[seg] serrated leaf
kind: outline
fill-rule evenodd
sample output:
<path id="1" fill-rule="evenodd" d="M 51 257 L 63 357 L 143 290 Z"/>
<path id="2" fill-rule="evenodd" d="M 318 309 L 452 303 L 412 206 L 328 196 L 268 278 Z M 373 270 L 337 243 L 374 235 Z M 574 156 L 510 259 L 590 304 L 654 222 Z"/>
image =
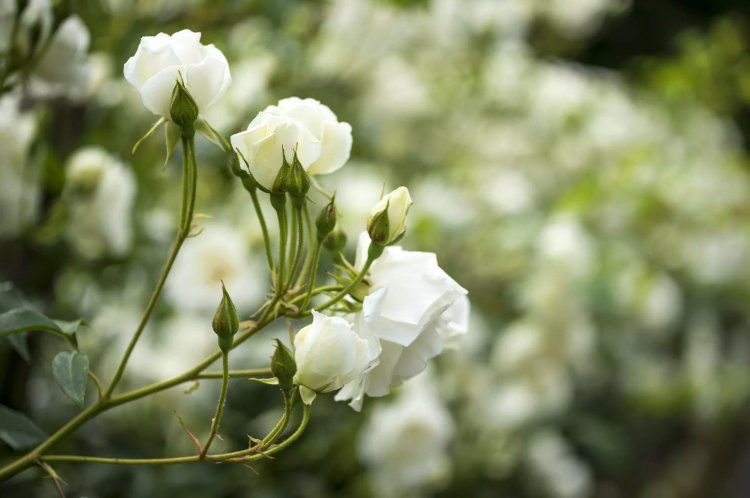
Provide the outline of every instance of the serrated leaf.
<path id="1" fill-rule="evenodd" d="M 75 346 L 77 343 L 74 332 L 71 333 L 72 328 L 68 326 L 63 330 L 60 325 L 43 314 L 31 309 L 24 308 L 10 310 L 4 313 L 0 314 L 0 338 L 6 337 L 15 334 L 31 331 L 39 331 L 48 332 L 60 336 L 71 344 Z"/>
<path id="2" fill-rule="evenodd" d="M 46 439 L 47 434 L 43 431 L 31 420 L 22 413 L 2 405 L 0 405 L 0 438 L 12 448 L 15 450 L 23 450 L 34 446 Z"/>
<path id="3" fill-rule="evenodd" d="M 75 351 L 62 351 L 55 356 L 52 367 L 53 375 L 58 385 L 67 396 L 73 401 L 81 407 L 84 403 L 88 374 L 89 362 L 86 355 Z"/>

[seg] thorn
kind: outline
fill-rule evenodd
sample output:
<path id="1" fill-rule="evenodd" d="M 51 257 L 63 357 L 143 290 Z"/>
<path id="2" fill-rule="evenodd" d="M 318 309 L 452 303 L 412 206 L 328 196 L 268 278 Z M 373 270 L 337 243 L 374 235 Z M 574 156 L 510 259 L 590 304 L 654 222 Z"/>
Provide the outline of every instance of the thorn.
<path id="1" fill-rule="evenodd" d="M 203 448 L 201 444 L 198 439 L 194 436 L 176 410 L 173 410 L 173 412 L 177 418 L 180 424 L 184 431 L 191 440 L 198 450 L 198 454 L 202 454 Z"/>

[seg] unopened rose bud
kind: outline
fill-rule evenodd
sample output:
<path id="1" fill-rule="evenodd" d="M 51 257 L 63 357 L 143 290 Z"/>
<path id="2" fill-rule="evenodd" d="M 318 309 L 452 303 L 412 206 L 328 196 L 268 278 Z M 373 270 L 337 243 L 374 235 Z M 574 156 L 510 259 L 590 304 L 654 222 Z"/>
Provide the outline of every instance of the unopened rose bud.
<path id="1" fill-rule="evenodd" d="M 336 217 L 335 196 L 331 200 L 321 211 L 316 219 L 317 238 L 318 242 L 322 242 L 334 229 L 336 225 Z"/>
<path id="2" fill-rule="evenodd" d="M 290 390 L 294 384 L 293 380 L 297 371 L 297 367 L 293 356 L 289 349 L 278 339 L 276 339 L 277 346 L 271 361 L 271 369 L 274 376 L 278 379 L 280 387 L 285 391 Z"/>
<path id="3" fill-rule="evenodd" d="M 310 188 L 310 178 L 299 160 L 296 152 L 295 152 L 291 166 L 285 179 L 284 189 L 297 203 L 300 206 Z"/>
<path id="4" fill-rule="evenodd" d="M 225 288 L 222 281 L 222 298 L 214 316 L 212 323 L 213 329 L 217 335 L 220 349 L 226 353 L 231 349 L 233 341 L 233 337 L 239 329 L 239 318 L 235 306 Z"/>
<path id="5" fill-rule="evenodd" d="M 323 242 L 323 246 L 330 252 L 335 255 L 343 251 L 346 246 L 347 241 L 347 237 L 345 233 L 338 224 L 334 228 L 325 238 Z"/>
<path id="6" fill-rule="evenodd" d="M 198 116 L 199 110 L 195 101 L 182 82 L 178 80 L 175 85 L 172 94 L 170 106 L 170 114 L 171 120 L 181 128 L 183 135 L 190 135 L 195 133 L 194 123 Z"/>
<path id="7" fill-rule="evenodd" d="M 407 188 L 402 186 L 393 191 L 381 199 L 373 208 L 368 224 L 368 232 L 373 243 L 382 246 L 391 245 L 399 241 L 404 234 L 406 229 L 406 220 L 408 211 L 412 204 L 412 200 L 410 196 Z"/>

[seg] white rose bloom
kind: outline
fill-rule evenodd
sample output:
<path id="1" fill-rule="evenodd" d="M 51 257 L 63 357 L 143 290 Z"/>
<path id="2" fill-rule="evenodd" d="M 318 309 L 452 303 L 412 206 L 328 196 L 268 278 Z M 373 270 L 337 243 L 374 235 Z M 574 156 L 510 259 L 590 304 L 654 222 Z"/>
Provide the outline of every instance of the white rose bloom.
<path id="1" fill-rule="evenodd" d="M 307 172 L 312 175 L 332 173 L 342 167 L 349 158 L 352 145 L 352 129 L 349 123 L 339 122 L 337 117 L 329 107 L 312 98 L 301 99 L 297 97 L 291 97 L 280 100 L 276 106 L 269 106 L 265 111 L 294 119 L 302 123 L 321 144 L 320 156 L 307 167 Z"/>
<path id="2" fill-rule="evenodd" d="M 267 110 L 259 113 L 248 126 L 247 130 L 233 135 L 230 140 L 233 148 L 239 154 L 240 164 L 244 165 L 259 184 L 268 191 L 273 190 L 273 184 L 283 164 L 283 157 L 291 164 L 296 149 L 298 159 L 303 168 L 308 169 L 321 155 L 321 143 L 304 124 L 292 118 L 281 116 Z"/>
<path id="3" fill-rule="evenodd" d="M 422 376 L 407 383 L 395 401 L 389 404 L 378 404 L 373 410 L 370 418 L 360 433 L 358 452 L 361 459 L 372 468 L 373 489 L 379 496 L 409 496 L 426 488 L 436 488 L 449 477 L 451 469 L 447 451 L 447 447 L 453 435 L 454 427 L 450 415 L 435 392 L 429 376 Z"/>
<path id="4" fill-rule="evenodd" d="M 90 42 L 90 34 L 82 20 L 78 16 L 74 15 L 64 20 L 55 32 L 34 70 L 31 82 L 33 93 L 40 96 L 53 96 L 66 95 L 72 97 L 81 97 L 87 89 L 90 72 L 88 53 Z"/>
<path id="5" fill-rule="evenodd" d="M 38 172 L 28 160 L 29 151 L 36 129 L 36 123 L 32 114 L 19 112 L 19 99 L 12 94 L 0 98 L 0 213 L 0 238 L 7 236 L 14 236 L 36 219 L 39 202 Z"/>
<path id="6" fill-rule="evenodd" d="M 380 351 L 376 343 L 372 344 L 356 334 L 351 324 L 342 317 L 332 317 L 313 311 L 313 323 L 301 329 L 297 334 L 294 341 L 295 350 L 294 354 L 297 367 L 294 382 L 316 392 L 329 392 L 339 389 L 345 384 L 361 376 L 374 363 Z"/>
<path id="7" fill-rule="evenodd" d="M 424 370 L 428 361 L 438 355 L 456 330 L 465 330 L 467 313 L 454 313 L 456 309 L 446 312 L 458 301 L 468 293 L 438 266 L 435 254 L 423 252 L 406 251 L 399 247 L 386 247 L 381 256 L 372 265 L 368 278 L 371 286 L 369 295 L 364 299 L 362 312 L 355 319 L 356 330 L 361 336 L 378 338 L 382 348 L 378 365 L 360 378 L 345 385 L 337 395 L 336 400 L 352 400 L 350 404 L 356 410 L 361 409 L 364 394 L 373 397 L 384 396 L 394 387 Z M 357 252 L 357 263 L 361 268 L 367 255 L 370 239 L 364 232 L 360 237 Z M 460 323 L 456 323 L 456 315 L 460 317 Z"/>
<path id="8" fill-rule="evenodd" d="M 129 250 L 132 236 L 132 209 L 137 187 L 133 172 L 115 157 L 98 147 L 87 147 L 79 150 L 70 159 L 67 166 L 65 194 L 67 200 L 69 218 L 66 228 L 66 238 L 81 255 L 88 258 L 97 258 L 106 254 L 114 256 L 122 256 Z"/>
<path id="9" fill-rule="evenodd" d="M 251 244 L 237 229 L 227 225 L 214 224 L 206 226 L 199 236 L 187 240 L 175 262 L 173 270 L 165 286 L 165 296 L 174 307 L 182 311 L 191 311 L 212 316 L 221 297 L 221 282 L 223 281 L 233 301 L 240 312 L 258 303 L 262 298 L 268 284 L 265 280 L 262 261 L 252 255 Z"/>
<path id="10" fill-rule="evenodd" d="M 376 203 L 371 212 L 368 224 L 368 229 L 371 238 L 374 234 L 380 238 L 379 243 L 383 245 L 388 245 L 397 242 L 399 238 L 403 235 L 406 229 L 406 222 L 408 212 L 413 203 L 407 187 L 401 186 L 385 196 Z M 378 217 L 387 209 L 388 230 L 388 234 L 380 234 L 378 228 Z"/>
<path id="11" fill-rule="evenodd" d="M 204 45 L 200 43 L 201 33 L 196 33 L 189 30 L 182 30 L 170 36 L 164 33 L 143 37 L 134 56 L 128 59 L 124 67 L 124 76 L 140 93 L 144 106 L 155 114 L 169 119 L 171 98 L 179 73 L 186 87 L 201 112 L 216 102 L 227 89 L 232 81 L 228 63 L 223 53 L 212 44 Z"/>

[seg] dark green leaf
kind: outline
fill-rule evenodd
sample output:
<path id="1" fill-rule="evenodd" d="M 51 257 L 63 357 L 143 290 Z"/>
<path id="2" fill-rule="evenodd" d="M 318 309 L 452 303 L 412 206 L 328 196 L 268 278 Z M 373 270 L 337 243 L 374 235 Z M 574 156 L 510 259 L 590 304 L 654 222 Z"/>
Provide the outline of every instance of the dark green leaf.
<path id="1" fill-rule="evenodd" d="M 47 436 L 37 425 L 22 413 L 0 405 L 0 438 L 15 450 L 21 450 L 32 447 L 44 440 Z"/>
<path id="2" fill-rule="evenodd" d="M 62 351 L 56 355 L 53 361 L 52 369 L 55 380 L 64 393 L 73 401 L 81 407 L 84 403 L 88 374 L 89 362 L 86 355 L 75 351 Z"/>
<path id="3" fill-rule="evenodd" d="M 7 337 L 7 339 L 13 349 L 28 363 L 30 360 L 30 352 L 28 348 L 27 337 L 27 333 L 21 333 L 19 334 L 11 335 Z"/>
<path id="4" fill-rule="evenodd" d="M 40 331 L 52 333 L 63 338 L 71 344 L 76 345 L 75 334 L 70 332 L 74 327 L 66 323 L 64 331 L 58 324 L 41 313 L 31 309 L 25 308 L 21 309 L 14 309 L 0 314 L 0 338 L 23 332 L 32 331 Z"/>

